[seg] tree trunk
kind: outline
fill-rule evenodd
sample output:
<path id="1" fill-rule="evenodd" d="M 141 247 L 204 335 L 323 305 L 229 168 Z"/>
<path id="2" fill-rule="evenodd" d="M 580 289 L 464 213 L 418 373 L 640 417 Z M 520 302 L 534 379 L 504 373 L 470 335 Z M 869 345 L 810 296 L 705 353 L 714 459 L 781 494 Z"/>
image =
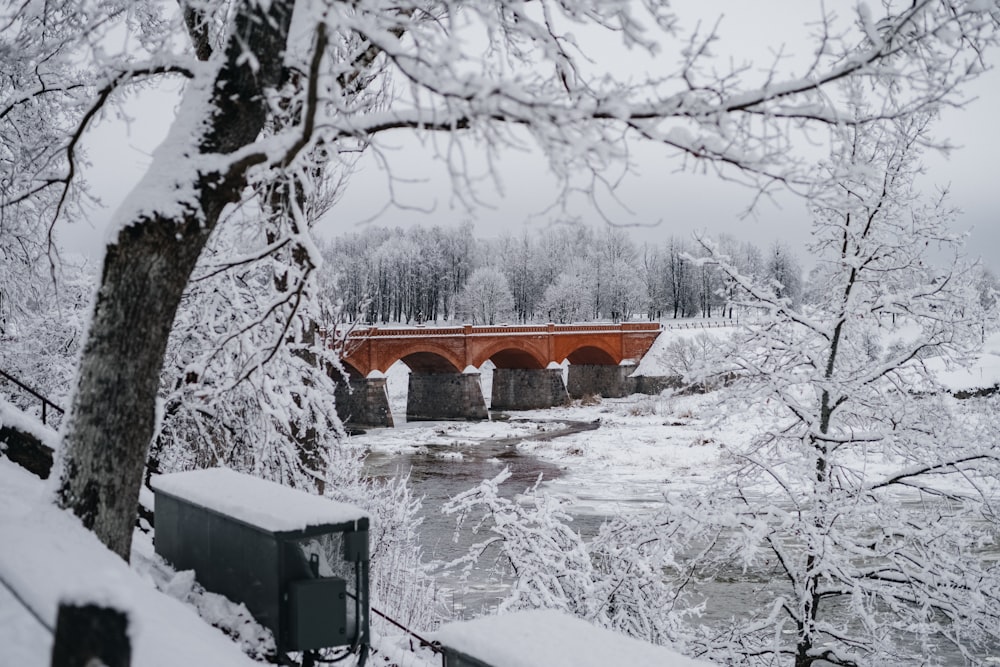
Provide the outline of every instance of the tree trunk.
<path id="1" fill-rule="evenodd" d="M 140 485 L 148 448 L 154 434 L 156 405 L 162 361 L 177 307 L 199 255 L 226 205 L 237 201 L 245 184 L 245 168 L 235 168 L 226 173 L 200 173 L 194 160 L 164 169 L 154 161 L 150 173 L 167 173 L 179 183 L 194 182 L 195 196 L 183 215 L 153 211 L 140 214 L 108 247 L 88 337 L 83 349 L 77 383 L 65 433 L 58 503 L 76 514 L 106 546 L 128 561 Z M 201 154 L 228 154 L 256 140 L 268 118 L 263 90 L 277 87 L 285 75 L 282 63 L 293 1 L 240 4 L 229 40 L 215 75 L 198 145 Z M 190 112 L 201 92 L 194 86 L 186 92 L 180 113 Z M 248 50 L 254 57 L 243 57 Z"/>

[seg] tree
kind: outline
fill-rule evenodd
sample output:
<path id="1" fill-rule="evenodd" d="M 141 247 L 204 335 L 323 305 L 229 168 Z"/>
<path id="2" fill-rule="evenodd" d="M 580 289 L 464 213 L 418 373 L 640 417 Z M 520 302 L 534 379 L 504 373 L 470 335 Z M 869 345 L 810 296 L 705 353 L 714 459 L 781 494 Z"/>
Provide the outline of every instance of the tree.
<path id="1" fill-rule="evenodd" d="M 688 259 L 689 247 L 685 241 L 672 237 L 667 241 L 663 266 L 668 300 L 668 306 L 672 311 L 672 318 L 689 317 L 697 313 L 697 287 L 695 277 L 695 268 Z"/>
<path id="2" fill-rule="evenodd" d="M 0 368 L 27 383 L 59 406 L 64 407 L 68 404 L 80 343 L 85 331 L 87 314 L 95 280 L 93 264 L 69 260 L 60 263 L 55 284 L 45 277 L 38 282 L 25 284 L 31 287 L 30 294 L 21 294 L 17 311 L 10 313 L 6 328 L 0 332 Z M 14 391 L 10 399 L 14 405 L 39 417 L 41 408 L 39 401 L 22 392 Z M 46 422 L 51 425 L 59 425 L 59 415 L 49 411 Z M 0 380 L 0 388 L 7 388 L 4 381 Z"/>
<path id="3" fill-rule="evenodd" d="M 729 235 L 721 235 L 716 241 L 720 253 L 728 257 L 733 266 L 739 273 L 755 282 L 759 282 L 763 274 L 763 262 L 759 248 L 751 242 L 741 242 Z M 745 294 L 736 281 L 728 276 L 724 272 L 718 271 L 716 280 L 721 281 L 721 303 L 723 316 L 732 319 L 737 301 L 745 301 Z"/>
<path id="4" fill-rule="evenodd" d="M 473 272 L 458 298 L 458 311 L 473 324 L 478 323 L 492 325 L 514 313 L 514 300 L 504 274 L 495 268 L 483 267 Z"/>
<path id="5" fill-rule="evenodd" d="M 538 275 L 538 261 L 539 247 L 525 229 L 519 238 L 508 236 L 502 237 L 497 245 L 498 256 L 505 258 L 500 267 L 506 277 L 514 302 L 514 313 L 518 322 L 524 323 L 532 319 L 544 288 Z"/>
<path id="6" fill-rule="evenodd" d="M 629 319 L 642 305 L 645 291 L 636 262 L 636 251 L 634 245 L 623 230 L 609 227 L 605 232 L 602 245 L 598 250 L 599 260 L 596 272 L 598 281 L 599 314 L 616 322 Z"/>
<path id="7" fill-rule="evenodd" d="M 235 254 L 254 255 L 239 251 L 239 232 L 260 225 L 257 221 L 221 227 L 212 239 L 181 302 L 168 347 L 161 379 L 162 423 L 150 456 L 150 472 L 167 472 L 220 465 L 321 494 L 327 487 L 344 490 L 356 486 L 361 478 L 361 453 L 348 442 L 338 442 L 339 428 L 333 398 L 342 369 L 328 338 L 315 335 L 314 324 L 322 320 L 316 295 L 316 273 L 303 282 L 302 301 L 293 310 L 294 294 L 287 293 L 276 279 L 276 270 L 291 270 L 266 256 L 234 266 L 227 259 Z"/>
<path id="8" fill-rule="evenodd" d="M 546 315 L 549 321 L 561 323 L 567 323 L 585 321 L 590 314 L 591 294 L 595 288 L 583 262 L 578 261 L 571 264 L 564 273 L 559 274 L 555 282 L 546 289 L 540 307 L 541 311 Z"/>
<path id="9" fill-rule="evenodd" d="M 936 664 L 946 648 L 974 664 L 1000 637 L 1000 571 L 980 551 L 997 528 L 993 481 L 1000 470 L 1000 450 L 994 421 L 982 419 L 984 406 L 954 403 L 937 385 L 931 368 L 961 362 L 978 337 L 980 320 L 967 268 L 956 256 L 960 238 L 947 229 L 952 214 L 943 199 L 926 203 L 913 188 L 920 146 L 926 142 L 926 119 L 914 118 L 883 126 L 845 128 L 839 149 L 825 165 L 829 184 L 814 191 L 812 253 L 819 263 L 813 278 L 825 298 L 804 309 L 783 296 L 774 282 L 749 281 L 707 244 L 722 268 L 769 316 L 737 338 L 726 356 L 738 378 L 737 401 L 774 421 L 744 446 L 731 447 L 731 468 L 722 487 L 686 504 L 675 515 L 695 544 L 706 545 L 691 567 L 766 570 L 773 578 L 772 595 L 751 618 L 737 619 L 725 632 L 703 642 L 703 649 L 723 660 L 761 664 L 827 665 Z M 937 269 L 929 259 L 930 247 L 952 253 L 950 262 Z M 906 633 L 907 641 L 889 636 L 887 627 Z"/>
<path id="10" fill-rule="evenodd" d="M 643 137 L 706 165 L 729 168 L 759 185 L 810 180 L 803 164 L 789 157 L 794 134 L 804 123 L 836 126 L 848 119 L 829 87 L 848 78 L 868 81 L 885 104 L 861 121 L 900 116 L 952 99 L 955 87 L 976 73 L 980 50 L 994 39 L 992 9 L 984 3 L 930 0 L 888 5 L 883 17 L 859 8 L 856 26 L 830 26 L 815 49 L 816 58 L 788 75 L 775 70 L 761 82 L 747 81 L 740 66 L 728 71 L 709 65 L 711 32 L 686 41 L 678 67 L 636 83 L 621 83 L 588 66 L 566 28 L 577 21 L 594 25 L 653 51 L 659 39 L 676 39 L 677 16 L 652 1 L 638 7 L 587 0 L 564 3 L 465 2 L 307 3 L 290 0 L 181 2 L 175 11 L 152 1 L 87 4 L 59 0 L 10 4 L 1 10 L 0 109 L 4 173 L 18 176 L 3 182 L 1 209 L 36 233 L 81 198 L 79 143 L 94 119 L 124 94 L 171 76 L 186 81 L 176 117 L 143 179 L 115 216 L 64 434 L 58 502 L 75 513 L 109 547 L 127 559 L 143 464 L 155 430 L 159 377 L 172 323 L 195 265 L 224 212 L 238 203 L 267 209 L 268 184 L 284 181 L 286 212 L 298 222 L 294 235 L 273 245 L 294 245 L 312 266 L 320 262 L 297 207 L 298 194 L 314 191 L 317 169 L 344 167 L 360 149 L 379 151 L 381 135 L 398 130 L 449 133 L 454 141 L 481 139 L 489 145 L 521 145 L 528 136 L 547 154 L 566 195 L 579 187 L 578 169 L 601 181 L 601 168 L 626 153 L 623 141 Z M 462 164 L 466 152 L 455 149 L 446 156 L 459 193 L 474 192 L 474 178 Z M 470 34 L 492 38 L 489 51 L 478 50 Z M 35 115 L 36 105 L 46 105 L 53 113 Z"/>
<path id="11" fill-rule="evenodd" d="M 776 297 L 787 299 L 795 305 L 802 298 L 802 269 L 792 250 L 784 243 L 777 241 L 771 247 L 768 254 L 766 268 L 766 275 L 773 285 Z"/>

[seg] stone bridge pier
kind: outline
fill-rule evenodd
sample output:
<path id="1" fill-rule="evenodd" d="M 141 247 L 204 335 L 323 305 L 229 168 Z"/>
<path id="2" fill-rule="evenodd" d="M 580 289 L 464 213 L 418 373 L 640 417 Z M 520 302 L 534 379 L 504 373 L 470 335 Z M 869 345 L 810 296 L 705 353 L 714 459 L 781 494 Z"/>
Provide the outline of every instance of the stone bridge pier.
<path id="1" fill-rule="evenodd" d="M 488 413 L 481 387 L 481 378 L 479 372 L 418 372 L 410 370 L 406 414 L 408 421 L 452 420 L 464 420 L 475 421 L 488 419 Z"/>
<path id="2" fill-rule="evenodd" d="M 491 410 L 520 410 L 543 409 L 567 404 L 570 398 L 563 380 L 561 367 L 537 369 L 525 368 L 497 368 L 493 371 Z"/>
<path id="3" fill-rule="evenodd" d="M 567 380 L 567 388 L 569 396 L 575 399 L 587 396 L 600 396 L 610 398 L 617 398 L 627 396 L 635 392 L 635 380 L 629 376 L 636 370 L 636 364 L 571 364 L 568 369 Z"/>
<path id="4" fill-rule="evenodd" d="M 393 427 L 394 423 L 389 404 L 385 377 L 351 377 L 346 381 L 337 377 L 335 401 L 338 416 L 347 428 L 379 427 Z"/>

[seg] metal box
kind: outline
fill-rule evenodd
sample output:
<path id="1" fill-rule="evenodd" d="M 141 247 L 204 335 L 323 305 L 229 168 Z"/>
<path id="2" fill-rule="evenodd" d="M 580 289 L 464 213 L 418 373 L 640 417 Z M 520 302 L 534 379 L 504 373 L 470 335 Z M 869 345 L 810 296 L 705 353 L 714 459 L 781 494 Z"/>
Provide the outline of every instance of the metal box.
<path id="1" fill-rule="evenodd" d="M 347 630 L 348 623 L 347 610 L 346 582 L 342 579 L 330 578 L 290 581 L 288 605 L 289 612 L 290 644 L 298 650 L 316 649 L 351 643 Z"/>
<path id="2" fill-rule="evenodd" d="M 366 652 L 369 636 L 368 534 L 369 520 L 362 510 L 222 468 L 156 476 L 152 482 L 155 493 L 155 550 L 178 570 L 194 569 L 197 580 L 208 590 L 245 604 L 256 620 L 273 631 L 279 658 L 285 661 L 287 652 L 351 645 Z"/>

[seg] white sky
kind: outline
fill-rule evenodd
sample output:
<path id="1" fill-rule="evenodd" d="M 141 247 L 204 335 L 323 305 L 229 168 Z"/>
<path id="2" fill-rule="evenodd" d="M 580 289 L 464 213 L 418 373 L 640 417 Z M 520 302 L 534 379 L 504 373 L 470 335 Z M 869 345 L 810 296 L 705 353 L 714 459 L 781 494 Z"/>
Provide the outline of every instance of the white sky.
<path id="1" fill-rule="evenodd" d="M 447 174 L 430 147 L 423 147 L 409 135 L 401 133 L 382 138 L 396 176 L 412 183 L 395 183 L 396 199 L 410 208 L 384 208 L 390 194 L 385 173 L 375 159 L 363 158 L 342 200 L 318 227 L 320 235 L 330 237 L 363 227 L 368 222 L 385 225 L 452 225 L 471 219 L 481 237 L 565 220 L 558 211 L 548 211 L 555 186 L 540 153 L 508 151 L 500 161 L 497 173 L 504 189 L 502 193 L 485 186 L 480 194 L 489 204 L 470 213 L 454 201 Z M 636 171 L 622 181 L 618 193 L 627 210 L 604 197 L 605 213 L 616 223 L 635 225 L 631 230 L 634 239 L 654 242 L 670 235 L 688 236 L 693 232 L 728 233 L 764 245 L 781 238 L 802 252 L 810 230 L 803 201 L 789 195 L 760 203 L 751 218 L 740 217 L 754 196 L 748 189 L 722 181 L 713 174 L 676 173 L 681 164 L 656 146 L 644 146 L 632 153 Z M 995 268 L 1000 269 L 1000 225 L 996 225 L 996 189 L 993 165 L 1000 140 L 993 123 L 1000 99 L 1000 73 L 991 70 L 969 89 L 969 95 L 980 97 L 965 108 L 945 110 L 935 135 L 960 147 L 949 156 L 928 154 L 926 188 L 950 186 L 953 203 L 964 211 L 957 222 L 958 230 L 973 229 L 968 254 L 981 256 Z M 149 154 L 166 133 L 176 102 L 177 90 L 149 90 L 127 107 L 131 122 L 107 120 L 93 130 L 86 142 L 93 165 L 86 175 L 106 206 L 94 210 L 90 221 L 69 226 L 60 233 L 65 249 L 97 257 L 103 244 L 103 230 L 113 210 L 149 164 Z M 684 19 L 697 14 L 712 16 L 725 8 L 717 54 L 753 63 L 754 69 L 764 69 L 779 46 L 800 54 L 808 42 L 802 23 L 817 15 L 818 3 L 787 0 L 769 2 L 765 13 L 759 4 L 731 0 L 707 5 L 696 0 L 677 0 L 672 4 L 688 30 L 695 25 Z M 643 60 L 613 45 L 600 44 L 608 53 L 588 52 L 588 56 L 617 73 L 627 73 Z M 585 203 L 579 203 L 569 214 L 581 223 L 602 225 L 604 218 Z"/>

